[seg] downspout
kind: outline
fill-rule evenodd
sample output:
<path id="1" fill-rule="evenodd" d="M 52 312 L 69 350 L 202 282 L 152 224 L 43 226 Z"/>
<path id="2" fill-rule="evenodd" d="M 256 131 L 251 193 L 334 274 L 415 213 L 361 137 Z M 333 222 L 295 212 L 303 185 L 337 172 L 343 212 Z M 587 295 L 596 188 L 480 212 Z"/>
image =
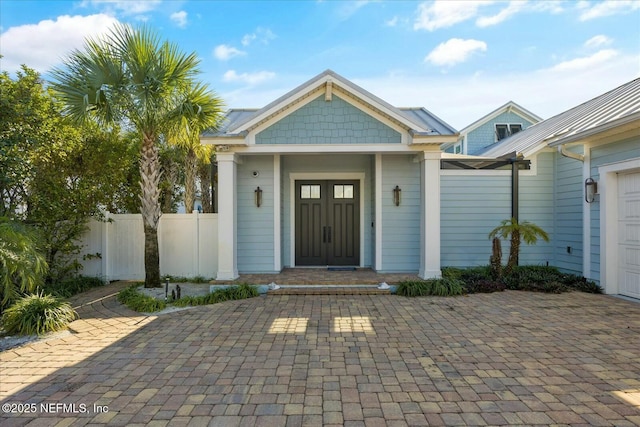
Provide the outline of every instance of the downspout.
<path id="1" fill-rule="evenodd" d="M 518 157 L 514 157 L 511 162 L 512 170 L 512 183 L 511 187 L 512 193 L 511 197 L 512 203 L 511 209 L 512 213 L 512 218 L 519 222 L 519 164 Z"/>
<path id="2" fill-rule="evenodd" d="M 566 150 L 564 145 L 561 145 L 557 147 L 558 151 L 562 156 L 584 162 L 584 155 L 579 154 L 571 152 Z"/>

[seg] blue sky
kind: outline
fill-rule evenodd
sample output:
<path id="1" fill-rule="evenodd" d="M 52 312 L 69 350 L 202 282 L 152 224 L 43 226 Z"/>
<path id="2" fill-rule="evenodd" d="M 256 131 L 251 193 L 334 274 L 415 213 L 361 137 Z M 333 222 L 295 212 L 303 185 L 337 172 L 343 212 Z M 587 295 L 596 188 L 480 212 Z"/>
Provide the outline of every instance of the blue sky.
<path id="1" fill-rule="evenodd" d="M 640 1 L 461 1 L 214 1 L 122 0 L 34 1 L 0 0 L 0 69 L 13 72 L 23 63 L 45 74 L 53 66 L 59 66 L 70 49 L 82 47 L 84 37 L 103 33 L 116 22 L 149 25 L 164 38 L 179 44 L 185 52 L 196 51 L 201 59 L 202 78 L 222 97 L 229 108 L 259 108 L 302 83 L 329 68 L 392 104 L 401 107 L 423 106 L 459 129 L 511 100 L 545 119 L 640 76 Z"/>

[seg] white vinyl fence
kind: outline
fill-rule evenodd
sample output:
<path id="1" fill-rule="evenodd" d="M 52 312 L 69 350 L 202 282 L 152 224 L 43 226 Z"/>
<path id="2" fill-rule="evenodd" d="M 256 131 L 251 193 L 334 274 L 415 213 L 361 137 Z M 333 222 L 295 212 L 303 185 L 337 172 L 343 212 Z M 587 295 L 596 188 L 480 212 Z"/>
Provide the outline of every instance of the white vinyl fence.
<path id="1" fill-rule="evenodd" d="M 100 277 L 106 280 L 144 280 L 144 232 L 141 214 L 108 214 L 108 222 L 91 221 L 87 232 L 81 242 L 83 246 L 79 260 L 84 267 L 82 275 Z M 202 276 L 206 278 L 215 278 L 217 269 L 218 214 L 163 214 L 160 219 L 158 235 L 160 258 L 160 275 L 188 277 Z"/>

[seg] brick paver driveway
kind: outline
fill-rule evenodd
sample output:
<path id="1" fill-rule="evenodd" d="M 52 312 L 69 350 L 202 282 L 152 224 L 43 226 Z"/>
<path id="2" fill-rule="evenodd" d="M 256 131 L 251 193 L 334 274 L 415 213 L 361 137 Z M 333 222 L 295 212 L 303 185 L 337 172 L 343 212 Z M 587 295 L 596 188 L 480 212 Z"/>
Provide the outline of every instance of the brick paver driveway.
<path id="1" fill-rule="evenodd" d="M 393 296 L 269 296 L 147 317 L 127 311 L 109 298 L 81 309 L 83 319 L 72 323 L 72 335 L 0 353 L 0 395 L 3 405 L 1 425 L 152 425 L 289 426 L 524 425 L 640 425 L 640 304 L 611 297 L 576 293 L 552 295 L 508 291 L 501 293 L 451 298 L 405 298 Z M 20 409 L 34 412 L 19 416 L 6 413 Z"/>

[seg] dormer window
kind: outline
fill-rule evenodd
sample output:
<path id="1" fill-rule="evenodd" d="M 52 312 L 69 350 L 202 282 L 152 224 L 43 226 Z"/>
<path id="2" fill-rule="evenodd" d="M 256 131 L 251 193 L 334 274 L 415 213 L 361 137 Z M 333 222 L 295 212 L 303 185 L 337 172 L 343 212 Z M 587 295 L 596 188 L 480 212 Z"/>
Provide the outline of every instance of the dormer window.
<path id="1" fill-rule="evenodd" d="M 499 141 L 508 137 L 522 130 L 522 124 L 496 124 L 495 127 L 496 140 Z"/>

